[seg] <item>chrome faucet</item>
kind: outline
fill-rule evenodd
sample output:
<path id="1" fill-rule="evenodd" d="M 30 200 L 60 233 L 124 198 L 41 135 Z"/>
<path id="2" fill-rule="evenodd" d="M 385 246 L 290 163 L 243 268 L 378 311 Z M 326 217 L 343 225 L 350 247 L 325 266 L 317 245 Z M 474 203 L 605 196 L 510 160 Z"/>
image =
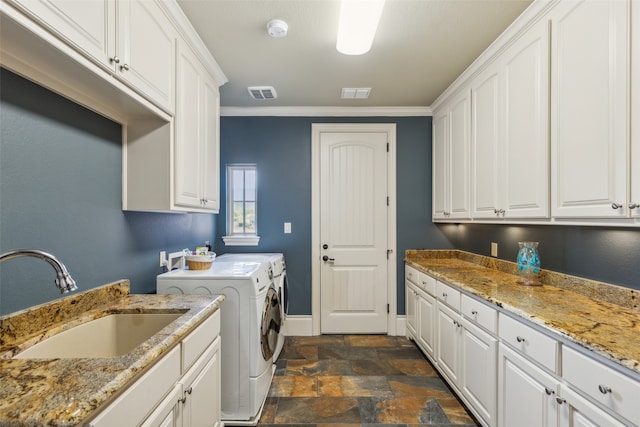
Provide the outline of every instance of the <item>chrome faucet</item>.
<path id="1" fill-rule="evenodd" d="M 19 249 L 0 254 L 0 262 L 13 258 L 21 257 L 25 256 L 38 258 L 43 260 L 50 264 L 56 272 L 57 276 L 55 280 L 56 285 L 62 293 L 65 293 L 77 290 L 76 282 L 69 274 L 64 264 L 59 261 L 55 256 L 43 251 L 35 249 Z"/>

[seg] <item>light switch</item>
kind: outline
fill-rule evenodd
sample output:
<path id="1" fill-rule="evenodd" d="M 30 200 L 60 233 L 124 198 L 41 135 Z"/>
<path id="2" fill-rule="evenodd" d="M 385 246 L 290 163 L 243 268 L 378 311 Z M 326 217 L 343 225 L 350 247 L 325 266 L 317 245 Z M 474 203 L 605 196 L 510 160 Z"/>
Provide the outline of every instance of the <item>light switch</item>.
<path id="1" fill-rule="evenodd" d="M 291 232 L 291 223 L 289 222 L 285 222 L 284 225 L 284 233 L 286 234 L 290 234 Z"/>

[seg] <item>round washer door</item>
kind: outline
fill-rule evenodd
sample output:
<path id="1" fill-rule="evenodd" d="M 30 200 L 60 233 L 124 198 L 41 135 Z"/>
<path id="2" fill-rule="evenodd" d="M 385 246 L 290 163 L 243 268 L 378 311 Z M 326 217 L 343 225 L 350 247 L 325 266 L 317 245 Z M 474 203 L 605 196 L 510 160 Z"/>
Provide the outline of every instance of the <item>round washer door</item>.
<path id="1" fill-rule="evenodd" d="M 261 337 L 261 346 L 262 354 L 265 360 L 271 359 L 276 348 L 278 337 L 282 323 L 280 299 L 276 290 L 272 284 L 267 293 L 265 299 L 260 333 Z"/>

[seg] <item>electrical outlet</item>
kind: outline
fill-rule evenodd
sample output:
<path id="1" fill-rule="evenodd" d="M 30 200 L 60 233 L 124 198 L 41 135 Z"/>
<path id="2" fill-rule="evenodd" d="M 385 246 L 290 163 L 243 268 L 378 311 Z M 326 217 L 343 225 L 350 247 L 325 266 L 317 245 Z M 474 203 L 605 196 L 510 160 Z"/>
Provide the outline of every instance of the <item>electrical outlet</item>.
<path id="1" fill-rule="evenodd" d="M 284 233 L 286 234 L 290 234 L 291 232 L 291 223 L 289 222 L 285 222 L 284 225 Z"/>
<path id="2" fill-rule="evenodd" d="M 159 259 L 159 263 L 160 267 L 167 265 L 166 252 L 167 251 L 160 251 Z"/>
<path id="3" fill-rule="evenodd" d="M 493 257 L 497 257 L 498 255 L 498 243 L 494 242 L 491 242 L 491 256 Z"/>

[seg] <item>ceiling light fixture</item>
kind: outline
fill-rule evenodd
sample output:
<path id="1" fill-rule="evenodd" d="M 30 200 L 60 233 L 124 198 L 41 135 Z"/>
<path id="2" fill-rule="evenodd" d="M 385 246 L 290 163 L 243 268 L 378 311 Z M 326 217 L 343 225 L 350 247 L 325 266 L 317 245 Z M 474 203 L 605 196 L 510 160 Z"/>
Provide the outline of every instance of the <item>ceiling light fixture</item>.
<path id="1" fill-rule="evenodd" d="M 288 31 L 288 25 L 285 21 L 277 19 L 272 19 L 274 20 L 269 21 L 267 25 L 267 31 L 270 36 L 274 38 L 282 38 L 286 36 Z"/>
<path id="2" fill-rule="evenodd" d="M 371 47 L 382 11 L 384 7 L 384 0 L 342 0 L 341 4 L 338 33 L 336 48 L 339 52 L 348 55 L 360 55 L 369 51 Z"/>

